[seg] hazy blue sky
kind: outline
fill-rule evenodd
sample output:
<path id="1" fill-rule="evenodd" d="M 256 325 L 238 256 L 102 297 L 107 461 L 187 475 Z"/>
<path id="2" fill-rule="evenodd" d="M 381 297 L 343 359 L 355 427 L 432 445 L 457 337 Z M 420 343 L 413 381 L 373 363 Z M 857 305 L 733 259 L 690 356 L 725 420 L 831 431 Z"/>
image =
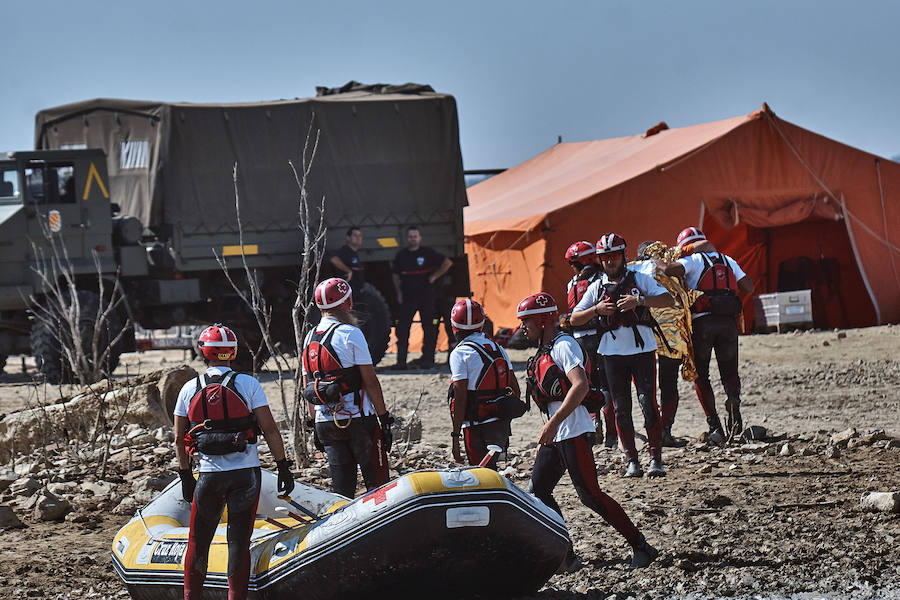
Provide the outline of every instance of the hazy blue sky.
<path id="1" fill-rule="evenodd" d="M 548 148 L 560 134 L 565 142 L 638 134 L 662 119 L 676 127 L 752 112 L 766 100 L 777 114 L 789 121 L 882 156 L 900 155 L 900 85 L 897 32 L 900 2 L 716 1 L 428 2 L 262 2 L 212 1 L 100 2 L 6 2 L 3 11 L 3 47 L 0 74 L 0 150 L 28 149 L 33 145 L 33 115 L 42 108 L 98 96 L 174 101 L 227 102 L 314 96 L 315 85 L 338 86 L 351 79 L 366 82 L 424 82 L 458 100 L 464 162 L 467 169 L 509 167 Z"/>

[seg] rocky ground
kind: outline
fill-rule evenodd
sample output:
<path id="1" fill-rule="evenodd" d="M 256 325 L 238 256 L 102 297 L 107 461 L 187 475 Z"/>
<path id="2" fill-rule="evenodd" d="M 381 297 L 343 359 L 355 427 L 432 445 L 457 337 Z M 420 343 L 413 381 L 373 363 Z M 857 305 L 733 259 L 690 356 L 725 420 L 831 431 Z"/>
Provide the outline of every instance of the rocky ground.
<path id="1" fill-rule="evenodd" d="M 665 451 L 666 479 L 623 480 L 619 451 L 595 447 L 601 488 L 617 499 L 662 555 L 648 570 L 626 571 L 627 547 L 609 526 L 580 504 L 567 477 L 556 490 L 583 566 L 578 572 L 552 577 L 538 598 L 720 598 L 787 599 L 900 598 L 900 498 L 893 496 L 879 509 L 860 502 L 869 492 L 900 492 L 900 326 L 856 330 L 760 335 L 740 339 L 745 424 L 766 427 L 765 440 L 719 448 L 700 441 L 706 424 L 690 385 L 681 382 L 681 403 L 674 431 L 688 445 Z M 172 476 L 171 430 L 153 422 L 154 410 L 135 418 L 109 419 L 106 424 L 116 435 L 98 437 L 92 448 L 89 438 L 97 423 L 54 430 L 40 438 L 40 448 L 13 447 L 3 442 L 22 407 L 46 404 L 79 390 L 35 387 L 13 358 L 0 384 L 0 460 L 9 460 L 0 470 L 0 598 L 109 598 L 128 597 L 110 565 L 109 548 L 115 531 Z M 429 373 L 380 374 L 391 411 L 409 421 L 421 421 L 422 440 L 396 444 L 391 457 L 396 472 L 451 465 L 445 397 L 449 376 L 445 367 Z M 541 418 L 533 412 L 514 422 L 510 454 L 500 468 L 518 485 L 527 487 Z M 185 357 L 180 350 L 126 356 L 116 378 L 145 374 L 182 363 Z M 312 467 L 296 471 L 298 480 L 328 486 L 324 462 L 318 457 Z M 273 372 L 261 376 L 277 417 L 282 416 Z M 521 373 L 528 351 L 510 353 Z"/>

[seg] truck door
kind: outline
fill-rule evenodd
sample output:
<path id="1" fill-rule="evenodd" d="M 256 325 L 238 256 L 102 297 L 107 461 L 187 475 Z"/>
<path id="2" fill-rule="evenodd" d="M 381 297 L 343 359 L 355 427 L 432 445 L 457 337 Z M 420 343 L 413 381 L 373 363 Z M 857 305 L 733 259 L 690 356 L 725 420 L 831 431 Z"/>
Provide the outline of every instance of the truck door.
<path id="1" fill-rule="evenodd" d="M 25 200 L 27 215 L 27 234 L 31 242 L 49 251 L 50 245 L 47 240 L 48 234 L 61 241 L 63 246 L 57 246 L 60 250 L 64 247 L 69 259 L 80 262 L 78 259 L 89 257 L 84 248 L 84 214 L 76 192 L 75 165 L 72 161 L 49 162 L 34 160 L 27 163 L 24 169 Z"/>

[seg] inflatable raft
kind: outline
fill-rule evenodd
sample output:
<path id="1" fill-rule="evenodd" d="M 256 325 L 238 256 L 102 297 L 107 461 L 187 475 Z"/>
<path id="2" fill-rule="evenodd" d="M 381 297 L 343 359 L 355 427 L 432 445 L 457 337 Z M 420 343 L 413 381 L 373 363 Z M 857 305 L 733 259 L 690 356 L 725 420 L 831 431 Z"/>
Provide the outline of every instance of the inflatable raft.
<path id="1" fill-rule="evenodd" d="M 370 597 L 380 592 L 402 597 L 498 597 L 534 594 L 554 573 L 563 560 L 570 543 L 565 523 L 556 513 L 491 469 L 476 468 L 413 472 L 351 501 L 338 495 L 298 483 L 289 500 L 276 496 L 277 475 L 264 470 L 257 519 L 251 542 L 250 598 L 322 600 Z M 176 479 L 114 535 L 111 560 L 133 599 L 183 599 L 183 560 L 187 544 L 190 505 L 181 499 L 180 482 Z M 227 548 L 225 536 L 226 513 L 211 545 L 205 598 L 227 598 Z"/>

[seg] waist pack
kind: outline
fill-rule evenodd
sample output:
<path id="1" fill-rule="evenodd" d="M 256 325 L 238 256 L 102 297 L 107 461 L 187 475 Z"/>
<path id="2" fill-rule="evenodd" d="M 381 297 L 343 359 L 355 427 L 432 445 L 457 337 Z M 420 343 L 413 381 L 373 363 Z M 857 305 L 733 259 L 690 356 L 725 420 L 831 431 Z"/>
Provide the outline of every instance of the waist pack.
<path id="1" fill-rule="evenodd" d="M 305 400 L 314 405 L 335 406 L 342 403 L 343 396 L 341 384 L 335 381 L 321 380 L 310 380 L 303 389 L 302 393 Z"/>
<path id="2" fill-rule="evenodd" d="M 248 440 L 245 432 L 226 432 L 202 430 L 193 434 L 197 450 L 206 455 L 224 455 L 233 453 L 246 451 Z"/>
<path id="3" fill-rule="evenodd" d="M 743 310 L 741 298 L 736 294 L 732 293 L 710 294 L 708 291 L 706 294 L 709 305 L 709 310 L 710 314 L 720 316 L 734 317 L 740 314 Z"/>

